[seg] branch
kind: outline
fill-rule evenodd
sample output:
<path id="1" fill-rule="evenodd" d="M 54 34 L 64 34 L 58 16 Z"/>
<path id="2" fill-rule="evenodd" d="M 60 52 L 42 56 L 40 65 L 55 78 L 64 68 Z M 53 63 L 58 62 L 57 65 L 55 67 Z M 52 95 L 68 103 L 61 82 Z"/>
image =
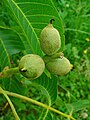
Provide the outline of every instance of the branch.
<path id="1" fill-rule="evenodd" d="M 52 60 L 53 59 L 61 58 L 65 55 L 61 52 L 57 52 L 59 53 L 55 53 L 54 55 L 50 56 L 45 55 L 43 58 L 44 62 L 46 63 Z"/>
<path id="2" fill-rule="evenodd" d="M 69 118 L 73 120 L 77 120 L 70 115 L 68 115 L 60 111 L 49 106 L 37 101 L 27 97 L 14 93 L 7 91 L 3 91 L 8 95 L 22 99 L 37 105 L 47 109 L 47 110 L 51 110 L 52 111 L 63 116 L 67 118 Z"/>
<path id="3" fill-rule="evenodd" d="M 19 116 L 18 116 L 16 111 L 10 99 L 5 91 L 0 87 L 0 93 L 2 93 L 5 97 L 10 105 L 11 108 L 14 115 L 16 119 L 16 120 L 20 120 Z"/>

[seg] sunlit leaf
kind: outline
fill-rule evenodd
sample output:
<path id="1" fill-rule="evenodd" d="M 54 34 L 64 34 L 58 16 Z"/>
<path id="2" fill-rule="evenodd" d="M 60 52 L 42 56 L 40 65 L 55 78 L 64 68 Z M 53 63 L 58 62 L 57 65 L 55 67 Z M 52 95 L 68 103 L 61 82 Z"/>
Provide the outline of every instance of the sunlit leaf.
<path id="1" fill-rule="evenodd" d="M 16 20 L 16 21 L 19 25 L 22 30 L 23 34 L 25 37 L 24 43 L 26 47 L 25 46 L 26 50 L 27 51 L 38 54 L 42 55 L 42 52 L 40 48 L 39 40 L 41 29 L 43 28 L 49 23 L 50 19 L 54 18 L 55 20 L 55 22 L 53 23 L 55 27 L 59 30 L 61 36 L 62 42 L 62 46 L 63 48 L 60 49 L 64 49 L 64 33 L 62 22 L 60 17 L 56 9 L 51 0 L 43 1 L 39 0 L 41 1 L 33 0 L 35 1 L 30 0 L 26 1 L 25 0 L 21 1 L 17 0 L 16 1 L 12 0 L 3 0 L 6 1 L 13 15 L 13 16 Z"/>

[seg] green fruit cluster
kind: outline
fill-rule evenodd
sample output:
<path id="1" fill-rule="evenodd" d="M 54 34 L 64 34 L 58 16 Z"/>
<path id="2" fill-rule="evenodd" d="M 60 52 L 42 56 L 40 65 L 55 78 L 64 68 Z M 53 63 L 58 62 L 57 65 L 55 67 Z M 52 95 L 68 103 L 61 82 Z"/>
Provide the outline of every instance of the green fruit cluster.
<path id="1" fill-rule="evenodd" d="M 34 79 L 38 78 L 43 72 L 45 68 L 45 64 L 49 72 L 56 75 L 61 75 L 59 76 L 67 74 L 70 70 L 71 69 L 69 60 L 63 56 L 62 57 L 57 53 L 61 46 L 61 41 L 59 33 L 57 29 L 53 27 L 52 23 L 53 19 L 51 19 L 49 24 L 41 31 L 40 38 L 40 44 L 41 48 L 46 55 L 43 59 L 38 55 L 33 54 L 29 54 L 22 57 L 19 63 L 19 70 L 22 75 L 27 78 L 31 80 Z M 54 57 L 58 54 L 60 56 L 56 57 Z"/>
<path id="2" fill-rule="evenodd" d="M 52 57 L 54 55 L 55 57 L 55 53 L 56 55 L 61 46 L 61 42 L 60 35 L 57 29 L 54 28 L 52 24 L 53 19 L 51 19 L 49 24 L 41 31 L 40 38 L 40 42 L 41 48 L 46 55 L 44 59 L 45 61 L 46 59 L 46 67 L 50 73 L 56 74 L 57 75 L 61 75 L 59 76 L 67 74 L 70 70 L 71 68 L 70 63 L 68 59 L 64 57 L 61 58 L 60 56 L 57 58 L 56 59 Z M 51 60 L 50 58 L 51 56 Z"/>

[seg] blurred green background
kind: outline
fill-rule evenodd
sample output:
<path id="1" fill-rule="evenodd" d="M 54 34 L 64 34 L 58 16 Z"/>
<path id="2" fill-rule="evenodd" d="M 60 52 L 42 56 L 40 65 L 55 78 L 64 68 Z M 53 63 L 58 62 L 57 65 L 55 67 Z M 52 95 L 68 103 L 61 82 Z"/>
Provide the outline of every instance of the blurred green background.
<path id="1" fill-rule="evenodd" d="M 76 1 L 70 0 L 58 0 L 56 3 L 57 8 L 59 13 L 60 13 L 61 17 L 62 17 L 65 30 L 65 43 L 66 45 L 64 53 L 71 62 L 72 66 L 73 64 L 73 69 L 71 73 L 66 76 L 59 79 L 62 79 L 61 84 L 67 86 L 65 87 L 69 87 L 71 93 L 75 94 L 75 96 L 77 99 L 79 98 L 83 99 L 82 98 L 90 99 L 90 93 L 89 95 L 90 89 L 90 4 L 89 0 L 83 1 L 85 0 L 74 0 Z M 64 82 L 67 81 L 69 82 Z"/>
<path id="2" fill-rule="evenodd" d="M 67 75 L 63 77 L 60 77 L 60 80 L 58 84 L 59 84 L 60 88 L 59 87 L 60 93 L 59 91 L 60 96 L 64 101 L 65 102 L 69 102 L 70 99 L 70 102 L 76 99 L 77 100 L 88 99 L 90 102 L 90 1 L 88 0 L 57 0 L 56 2 L 54 1 L 55 4 L 58 11 L 62 18 L 65 30 L 65 44 L 66 44 L 64 53 L 71 62 L 71 63 L 73 66 L 73 68 L 71 72 Z M 89 117 L 85 119 L 88 120 L 90 119 L 90 112 L 88 108 L 88 113 Z M 77 114 L 77 118 L 80 119 L 84 119 L 83 117 L 79 118 L 81 114 Z"/>

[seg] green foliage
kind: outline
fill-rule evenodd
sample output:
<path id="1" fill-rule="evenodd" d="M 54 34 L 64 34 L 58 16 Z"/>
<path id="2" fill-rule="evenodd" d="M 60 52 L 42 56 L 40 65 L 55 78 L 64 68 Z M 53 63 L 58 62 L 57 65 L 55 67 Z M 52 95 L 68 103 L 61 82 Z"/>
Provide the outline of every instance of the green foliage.
<path id="1" fill-rule="evenodd" d="M 0 68 L 2 71 L 5 66 L 10 66 L 10 60 L 9 55 L 3 42 L 1 38 L 0 39 L 0 51 L 2 51 L 2 53 L 0 55 Z"/>
<path id="2" fill-rule="evenodd" d="M 62 41 L 62 49 L 64 49 L 64 32 L 61 19 L 52 1 L 48 0 L 49 1 L 27 1 L 29 2 L 24 1 L 4 0 L 0 5 L 2 9 L 0 10 L 2 11 L 1 14 L 0 35 L 0 42 L 1 42 L 0 46 L 0 51 L 2 51 L 2 53 L 0 56 L 0 62 L 1 71 L 2 71 L 4 67 L 8 66 L 11 67 L 18 65 L 17 61 L 21 58 L 16 56 L 19 55 L 20 55 L 20 51 L 22 56 L 23 55 L 29 53 L 40 54 L 38 55 L 43 56 L 39 43 L 39 38 L 41 30 L 48 24 L 50 19 L 53 18 L 55 19 L 54 25 L 60 32 Z M 34 82 L 30 82 L 20 75 L 19 74 L 14 76 L 11 78 L 3 78 L 2 81 L 1 85 L 4 89 L 17 93 L 25 95 L 29 97 L 29 95 L 27 95 L 27 93 L 30 89 L 33 83 L 36 89 L 38 87 L 39 90 L 41 90 L 44 97 L 44 101 L 48 101 L 46 103 L 50 105 L 54 103 L 56 99 L 57 95 L 57 77 L 53 76 L 50 78 L 48 73 L 46 70 L 44 74 Z M 18 101 L 14 100 L 13 103 L 22 110 L 26 107 L 22 103 L 22 101 Z M 44 110 L 43 114 L 40 119 L 42 119 L 43 115 L 47 117 L 48 111 Z M 19 102 L 19 105 L 15 103 Z M 42 98 L 41 97 L 43 103 L 43 96 Z M 20 105 L 21 104 L 21 106 L 24 106 L 24 107 L 20 107 Z M 15 61 L 15 63 L 12 62 Z M 5 59 L 4 61 L 2 60 Z"/>
<path id="3" fill-rule="evenodd" d="M 90 26 L 90 17 L 89 13 L 90 9 L 89 0 L 85 1 L 85 0 L 80 1 L 64 0 L 56 0 L 58 1 L 52 0 L 43 0 L 45 1 L 39 0 L 1 0 L 0 3 L 0 72 L 7 66 L 12 67 L 16 67 L 18 64 L 18 62 L 23 55 L 30 53 L 37 54 L 43 57 L 44 54 L 41 49 L 39 41 L 40 35 L 41 30 L 49 23 L 50 19 L 54 18 L 56 22 L 53 22 L 54 27 L 60 32 L 61 38 L 61 47 L 60 51 L 64 51 L 65 56 L 70 60 L 74 67 L 72 71 L 68 74 L 62 77 L 52 76 L 46 69 L 40 77 L 33 81 L 30 81 L 19 74 L 11 76 L 13 77 L 0 79 L 0 86 L 6 90 L 8 90 L 12 92 L 21 94 L 34 99 L 48 105 L 53 107 L 67 114 L 72 114 L 77 119 L 81 119 L 83 120 L 82 113 L 87 113 L 88 115 L 87 120 L 90 120 L 90 97 L 89 93 L 90 89 Z M 21 120 L 59 120 L 67 120 L 64 117 L 56 114 L 39 106 L 34 105 L 23 100 L 12 97 L 9 97 L 14 105 L 19 116 Z M 7 102 L 1 93 L 0 96 L 0 120 L 14 120 L 12 112 L 9 105 L 2 111 L 5 106 Z M 64 35 L 64 30 L 65 28 L 65 38 Z M 64 45 L 66 41 L 66 46 Z M 64 23 L 64 29 L 63 27 Z M 63 24 L 62 22 L 63 19 Z"/>
<path id="4" fill-rule="evenodd" d="M 14 33 L 16 32 L 11 29 L 1 28 L 0 31 L 0 38 L 1 38 L 4 45 L 7 51 L 7 52 L 9 55 L 10 56 L 19 52 L 22 50 L 24 50 L 24 46 L 21 40 L 19 35 L 16 33 Z M 7 40 L 7 41 L 6 42 L 6 40 Z M 19 46 L 20 45 L 22 46 Z"/>

